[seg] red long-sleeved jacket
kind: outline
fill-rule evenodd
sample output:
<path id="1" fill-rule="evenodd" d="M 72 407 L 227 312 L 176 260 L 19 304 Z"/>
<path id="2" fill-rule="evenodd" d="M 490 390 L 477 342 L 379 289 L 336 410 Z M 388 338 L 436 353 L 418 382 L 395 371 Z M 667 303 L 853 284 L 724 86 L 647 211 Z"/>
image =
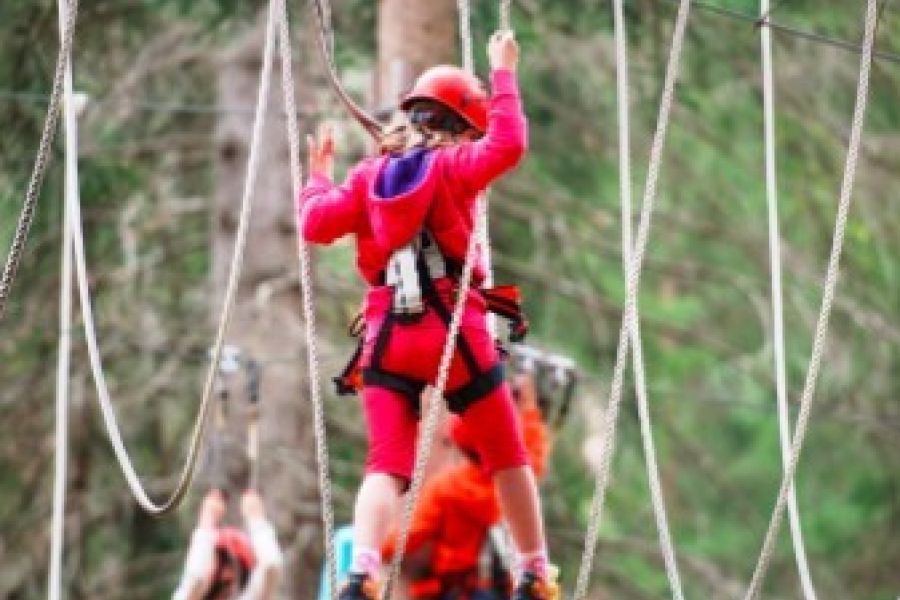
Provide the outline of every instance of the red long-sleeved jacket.
<path id="1" fill-rule="evenodd" d="M 475 199 L 490 183 L 517 164 L 527 148 L 527 130 L 514 73 L 508 70 L 496 70 L 491 75 L 492 90 L 487 131 L 480 140 L 435 149 L 428 158 L 427 171 L 413 188 L 397 196 L 381 199 L 376 192 L 376 182 L 390 156 L 382 156 L 363 160 L 351 170 L 343 184 L 338 186 L 321 175 L 313 174 L 299 197 L 300 232 L 307 242 L 328 244 L 345 235 L 355 234 L 357 249 L 357 266 L 363 278 L 372 286 L 376 286 L 391 254 L 407 243 L 426 225 L 446 257 L 462 261 L 465 257 L 466 245 L 475 221 Z M 476 268 L 476 280 L 484 273 L 480 260 Z"/>

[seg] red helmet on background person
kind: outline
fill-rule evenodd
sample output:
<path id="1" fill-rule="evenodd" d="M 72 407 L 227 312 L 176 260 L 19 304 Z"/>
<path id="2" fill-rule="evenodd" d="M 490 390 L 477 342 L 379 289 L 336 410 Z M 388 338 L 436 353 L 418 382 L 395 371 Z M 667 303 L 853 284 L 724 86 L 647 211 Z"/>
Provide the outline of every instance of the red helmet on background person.
<path id="1" fill-rule="evenodd" d="M 462 118 L 473 128 L 482 134 L 487 130 L 489 97 L 481 81 L 472 74 L 458 67 L 447 65 L 441 65 L 430 68 L 420 75 L 412 89 L 403 99 L 400 106 L 402 110 L 407 111 L 418 101 L 427 100 L 437 102 L 451 110 Z"/>
<path id="2" fill-rule="evenodd" d="M 238 562 L 242 569 L 248 573 L 252 571 L 256 562 L 256 558 L 251 545 L 249 538 L 245 532 L 240 529 L 233 527 L 220 527 L 216 532 L 215 550 L 223 552 L 232 559 Z"/>

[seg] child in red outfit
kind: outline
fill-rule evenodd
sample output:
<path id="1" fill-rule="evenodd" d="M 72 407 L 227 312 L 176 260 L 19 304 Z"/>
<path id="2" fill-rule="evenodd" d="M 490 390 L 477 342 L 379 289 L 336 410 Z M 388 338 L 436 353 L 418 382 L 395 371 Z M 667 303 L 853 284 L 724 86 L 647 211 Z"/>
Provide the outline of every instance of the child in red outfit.
<path id="1" fill-rule="evenodd" d="M 351 233 L 356 239 L 358 269 L 369 286 L 364 311 L 366 330 L 362 351 L 363 397 L 369 440 L 366 474 L 355 505 L 353 576 L 340 597 L 349 600 L 369 597 L 380 565 L 380 550 L 400 496 L 409 484 L 414 458 L 419 398 L 424 388 L 436 378 L 439 359 L 444 346 L 460 269 L 474 228 L 477 197 L 490 183 L 515 166 L 526 150 L 526 126 L 515 77 L 519 49 L 510 32 L 497 32 L 488 45 L 492 93 L 489 99 L 476 78 L 455 67 L 436 67 L 423 74 L 402 104 L 408 122 L 385 141 L 382 156 L 363 160 L 349 174 L 343 186 L 331 183 L 335 142 L 326 128 L 316 140 L 308 139 L 310 180 L 300 196 L 300 231 L 305 241 L 326 244 Z M 547 589 L 548 564 L 536 485 L 526 455 L 513 404 L 486 321 L 484 298 L 474 289 L 468 295 L 445 394 L 448 405 L 472 431 L 482 459 L 497 488 L 498 498 L 521 557 L 524 584 L 514 597 L 524 600 L 547 596 L 532 594 L 533 589 Z M 476 287 L 486 272 L 479 259 L 472 274 Z"/>

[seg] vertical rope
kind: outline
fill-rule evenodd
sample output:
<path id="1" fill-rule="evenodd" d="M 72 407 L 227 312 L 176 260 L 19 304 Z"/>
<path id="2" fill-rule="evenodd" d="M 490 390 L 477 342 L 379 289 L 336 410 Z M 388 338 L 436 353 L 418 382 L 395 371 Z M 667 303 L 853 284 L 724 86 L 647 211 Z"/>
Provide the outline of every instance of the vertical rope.
<path id="1" fill-rule="evenodd" d="M 62 40 L 57 58 L 52 90 L 36 157 L 26 190 L 25 197 L 14 235 L 0 279 L 0 322 L 4 318 L 12 285 L 16 277 L 35 212 L 46 169 L 49 162 L 59 114 L 64 76 L 70 60 L 78 8 L 78 0 L 69 0 L 67 16 L 65 26 L 60 28 Z"/>
<path id="2" fill-rule="evenodd" d="M 501 30 L 511 30 L 511 0 L 500 0 L 500 10 L 499 12 L 500 16 L 499 21 Z"/>
<path id="3" fill-rule="evenodd" d="M 481 259 L 485 269 L 484 287 L 491 288 L 494 284 L 492 261 L 492 253 L 489 235 L 489 225 L 488 202 L 489 191 L 485 191 L 478 197 L 476 216 L 479 234 L 478 241 L 481 251 Z M 470 73 L 474 73 L 473 37 L 471 29 L 471 10 L 469 0 L 457 0 L 459 35 L 463 68 Z M 492 337 L 496 337 L 496 316 L 490 313 L 487 318 L 488 329 Z"/>
<path id="4" fill-rule="evenodd" d="M 877 19 L 877 0 L 867 0 L 864 36 L 860 61 L 860 70 L 850 136 L 839 199 L 839 205 L 826 274 L 821 305 L 814 336 L 811 356 L 800 401 L 800 408 L 793 436 L 789 463 L 785 469 L 779 491 L 757 564 L 744 600 L 754 600 L 758 597 L 774 551 L 775 544 L 802 449 L 810 415 L 815 387 L 824 352 L 824 345 L 839 272 L 839 266 L 857 166 L 862 131 L 867 104 L 871 65 Z"/>
<path id="5" fill-rule="evenodd" d="M 76 120 L 72 91 L 72 77 L 71 60 L 66 60 L 63 88 L 65 147 L 64 217 L 62 224 L 62 260 L 60 286 L 60 311 L 56 390 L 54 489 L 53 494 L 50 559 L 48 573 L 48 600 L 61 600 L 61 593 L 65 523 L 65 507 L 67 480 L 70 364 L 71 350 L 71 334 L 73 303 L 72 236 L 69 220 L 71 216 L 69 197 L 78 193 Z M 58 0 L 58 11 L 61 43 L 64 45 L 69 14 L 66 0 Z"/>
<path id="6" fill-rule="evenodd" d="M 470 73 L 474 72 L 473 38 L 471 31 L 471 13 L 469 0 L 457 0 L 458 22 L 463 68 Z"/>
<path id="7" fill-rule="evenodd" d="M 72 199 L 72 222 L 75 250 L 76 272 L 90 363 L 104 423 L 121 470 L 135 499 L 147 513 L 160 516 L 175 509 L 181 502 L 193 478 L 200 446 L 204 437 L 216 375 L 228 326 L 233 309 L 246 246 L 253 193 L 258 173 L 262 132 L 268 101 L 271 74 L 275 17 L 277 13 L 277 1 L 270 0 L 258 96 L 235 243 L 222 309 L 198 412 L 191 438 L 187 457 L 176 488 L 163 503 L 156 504 L 147 495 L 135 470 L 121 436 L 105 378 L 97 339 L 89 290 L 79 203 L 76 197 Z"/>
<path id="8" fill-rule="evenodd" d="M 635 386 L 641 434 L 653 510 L 666 572 L 672 594 L 676 600 L 683 600 L 684 596 L 669 526 L 658 468 L 646 387 L 646 382 L 637 303 L 629 327 L 633 358 L 632 363 L 635 376 Z M 622 0 L 614 0 L 613 5 L 616 57 L 619 152 L 619 168 L 622 232 L 623 270 L 626 276 L 631 259 L 632 239 L 632 229 L 630 145 L 629 135 L 630 131 L 627 36 L 623 13 Z"/>
<path id="9" fill-rule="evenodd" d="M 308 375 L 313 412 L 313 419 L 325 559 L 331 597 L 336 600 L 338 592 L 334 543 L 334 521 L 332 503 L 332 489 L 329 474 L 329 458 L 327 444 L 327 433 L 320 384 L 320 372 L 314 303 L 314 293 L 309 246 L 304 243 L 298 229 L 297 233 L 303 316 L 305 324 Z M 302 186 L 299 125 L 298 125 L 289 28 L 284 0 L 279 0 L 280 9 L 278 22 L 284 106 L 286 112 L 292 192 L 296 202 L 299 198 Z"/>
<path id="10" fill-rule="evenodd" d="M 585 597 L 595 555 L 615 441 L 616 427 L 621 398 L 623 375 L 629 347 L 629 326 L 636 312 L 637 292 L 643 258 L 648 240 L 651 217 L 654 206 L 663 148 L 674 98 L 675 84 L 679 71 L 681 53 L 690 7 L 690 0 L 681 0 L 676 19 L 671 48 L 667 64 L 656 129 L 652 142 L 648 172 L 636 242 L 628 269 L 624 315 L 621 325 L 609 401 L 604 423 L 599 466 L 581 564 L 574 595 L 575 600 L 580 600 Z"/>
<path id="11" fill-rule="evenodd" d="M 783 319 L 781 256 L 779 239 L 775 142 L 775 121 L 771 31 L 766 24 L 770 11 L 769 0 L 760 0 L 760 11 L 763 25 L 760 29 L 763 93 L 765 166 L 772 304 L 774 361 L 780 444 L 784 469 L 788 468 L 790 457 L 790 417 L 788 412 Z M 805 551 L 795 488 L 792 480 L 788 496 L 788 516 L 793 548 L 800 578 L 803 595 L 806 600 L 815 600 L 816 596 Z"/>

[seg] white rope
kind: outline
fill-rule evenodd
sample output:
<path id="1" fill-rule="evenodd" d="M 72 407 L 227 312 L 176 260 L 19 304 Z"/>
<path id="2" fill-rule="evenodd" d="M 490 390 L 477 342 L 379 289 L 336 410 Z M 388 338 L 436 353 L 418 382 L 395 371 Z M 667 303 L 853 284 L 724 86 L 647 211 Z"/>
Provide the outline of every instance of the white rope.
<path id="1" fill-rule="evenodd" d="M 500 24 L 500 29 L 505 30 L 511 30 L 511 19 L 510 15 L 511 11 L 511 0 L 500 0 L 500 16 L 499 20 Z"/>
<path id="2" fill-rule="evenodd" d="M 70 212 L 68 197 L 78 194 L 76 117 L 72 91 L 72 69 L 70 60 L 66 62 L 63 87 L 63 94 L 65 142 L 65 170 L 62 257 L 60 288 L 60 311 L 56 390 L 54 487 L 51 523 L 51 543 L 48 573 L 48 600 L 60 600 L 62 579 L 65 524 L 65 509 L 67 476 L 69 419 L 71 338 L 73 303 L 72 237 L 71 230 L 67 225 Z M 58 12 L 61 44 L 65 39 L 65 30 L 68 20 L 67 0 L 58 0 Z"/>
<path id="3" fill-rule="evenodd" d="M 629 326 L 633 354 L 632 363 L 635 376 L 635 386 L 641 434 L 653 510 L 666 572 L 673 597 L 677 600 L 683 600 L 684 596 L 669 526 L 659 474 L 648 401 L 640 329 L 639 309 L 636 303 Z M 632 229 L 630 145 L 629 134 L 630 130 L 627 37 L 623 14 L 622 0 L 614 0 L 613 5 L 616 57 L 619 152 L 619 168 L 622 232 L 623 268 L 626 277 L 631 259 L 632 239 Z"/>
<path id="4" fill-rule="evenodd" d="M 623 374 L 628 353 L 630 324 L 636 313 L 637 291 L 643 258 L 648 239 L 652 212 L 654 206 L 663 148 L 674 98 L 674 90 L 679 71 L 681 53 L 691 0 L 681 0 L 675 24 L 671 48 L 667 64 L 657 124 L 652 143 L 646 184 L 636 242 L 628 269 L 625 306 L 620 331 L 609 401 L 603 425 L 601 450 L 595 490 L 592 502 L 583 556 L 574 594 L 575 600 L 581 600 L 586 594 L 597 544 L 615 439 L 616 427 L 621 398 Z"/>
<path id="5" fill-rule="evenodd" d="M 787 402 L 782 290 L 781 257 L 779 236 L 775 144 L 775 123 L 771 31 L 768 27 L 760 27 L 762 70 L 764 124 L 765 167 L 773 322 L 773 340 L 778 418 L 783 467 L 787 470 L 790 454 L 790 419 Z M 806 600 L 815 600 L 816 596 L 805 551 L 795 488 L 792 480 L 788 496 L 788 514 L 792 542 L 803 594 Z M 766 19 L 769 12 L 769 0 L 760 0 L 760 14 Z"/>
<path id="6" fill-rule="evenodd" d="M 320 385 L 320 374 L 314 303 L 314 294 L 309 247 L 304 243 L 299 230 L 297 234 L 303 314 L 305 325 L 308 373 L 313 414 L 314 433 L 317 463 L 325 559 L 330 592 L 333 599 L 337 598 L 338 590 L 334 544 L 334 523 L 326 427 Z M 287 128 L 292 191 L 295 201 L 300 197 L 302 182 L 299 129 L 297 116 L 290 33 L 284 0 L 279 0 L 279 16 L 278 21 L 284 105 L 287 116 Z"/>
<path id="7" fill-rule="evenodd" d="M 78 8 L 78 0 L 69 0 L 65 25 L 61 27 L 61 36 L 62 40 L 57 58 L 52 90 L 37 153 L 27 187 L 22 209 L 17 222 L 16 228 L 0 279 L 0 322 L 4 318 L 12 285 L 16 277 L 35 212 L 43 180 L 49 160 L 56 131 L 57 120 L 59 115 L 64 75 L 70 60 Z"/>
<path id="8" fill-rule="evenodd" d="M 441 403 L 446 386 L 467 297 L 470 287 L 472 273 L 479 246 L 477 242 L 479 233 L 476 226 L 469 239 L 465 261 L 458 288 L 454 309 L 448 331 L 447 340 L 440 360 L 436 382 L 428 394 L 427 411 L 423 427 L 417 440 L 416 457 L 411 485 L 405 497 L 397 542 L 388 577 L 383 588 L 382 599 L 386 600 L 390 595 L 392 582 L 396 580 L 409 533 L 414 509 L 424 480 L 424 472 L 441 412 Z"/>
<path id="9" fill-rule="evenodd" d="M 470 73 L 474 73 L 473 37 L 471 31 L 471 14 L 470 5 L 468 0 L 457 0 L 458 24 L 463 68 Z"/>
<path id="10" fill-rule="evenodd" d="M 106 382 L 97 340 L 89 291 L 79 202 L 77 197 L 69 197 L 72 210 L 70 225 L 74 235 L 76 270 L 91 368 L 105 425 L 117 459 L 131 491 L 137 501 L 146 512 L 156 515 L 164 514 L 179 506 L 193 478 L 199 449 L 203 439 L 222 348 L 234 304 L 246 244 L 252 196 L 258 172 L 262 127 L 267 106 L 271 73 L 275 18 L 278 6 L 276 0 L 270 1 L 258 97 L 234 251 L 221 314 L 197 417 L 192 434 L 187 458 L 176 487 L 165 502 L 156 505 L 147 495 L 133 466 L 120 432 Z"/>
<path id="11" fill-rule="evenodd" d="M 473 269 L 484 234 L 481 230 L 485 224 L 485 219 L 476 218 L 474 228 L 469 237 L 465 259 L 446 341 L 440 360 L 436 381 L 432 390 L 428 393 L 427 412 L 417 440 L 416 455 L 410 488 L 404 499 L 398 536 L 395 551 L 382 592 L 382 599 L 386 600 L 391 597 L 392 587 L 398 576 L 412 522 L 413 513 L 423 484 L 425 467 L 428 460 L 435 432 L 440 421 L 441 405 L 449 374 L 451 364 L 470 286 Z M 473 64 L 468 0 L 458 0 L 464 67 L 471 72 Z M 481 194 L 476 203 L 476 216 L 486 212 L 486 194 Z"/>
<path id="12" fill-rule="evenodd" d="M 783 478 L 757 564 L 744 600 L 755 600 L 758 596 L 773 553 L 776 540 L 802 449 L 812 405 L 813 394 L 824 352 L 824 345 L 837 282 L 845 229 L 848 217 L 857 165 L 862 131 L 867 103 L 871 64 L 877 19 L 877 0 L 867 0 L 863 46 L 860 62 L 860 71 L 850 136 L 839 199 L 839 205 L 825 280 L 821 305 L 814 336 L 811 356 L 800 401 L 800 407 L 791 447 L 790 460 L 784 471 Z"/>
<path id="13" fill-rule="evenodd" d="M 479 198 L 477 215 L 479 236 L 478 242 L 481 248 L 481 260 L 485 270 L 485 275 L 482 285 L 487 288 L 493 287 L 494 281 L 492 258 L 492 250 L 490 242 L 488 200 L 490 190 L 485 190 Z M 473 38 L 471 28 L 471 12 L 469 0 L 457 0 L 458 16 L 458 24 L 463 68 L 468 72 L 474 74 Z M 491 313 L 487 316 L 488 331 L 494 339 L 497 335 L 497 320 L 495 315 Z M 505 3 L 501 3 L 501 23 L 502 21 L 503 7 Z M 508 4 L 506 8 L 508 18 Z"/>

